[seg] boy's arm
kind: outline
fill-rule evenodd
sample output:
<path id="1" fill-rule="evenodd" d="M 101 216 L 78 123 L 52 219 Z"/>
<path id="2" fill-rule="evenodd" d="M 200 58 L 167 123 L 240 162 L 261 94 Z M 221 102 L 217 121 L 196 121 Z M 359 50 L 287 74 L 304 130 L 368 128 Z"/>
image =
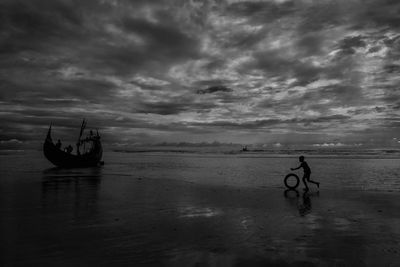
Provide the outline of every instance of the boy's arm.
<path id="1" fill-rule="evenodd" d="M 300 168 L 301 168 L 301 164 L 299 167 L 295 168 L 291 168 L 291 170 L 296 170 Z"/>

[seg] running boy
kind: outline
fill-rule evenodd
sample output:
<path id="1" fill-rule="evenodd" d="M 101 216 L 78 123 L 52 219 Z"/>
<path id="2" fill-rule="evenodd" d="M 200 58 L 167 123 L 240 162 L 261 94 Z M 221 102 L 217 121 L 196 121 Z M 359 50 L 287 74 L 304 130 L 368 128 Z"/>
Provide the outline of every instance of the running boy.
<path id="1" fill-rule="evenodd" d="M 305 186 L 305 190 L 308 191 L 309 189 L 306 180 L 311 183 L 317 184 L 318 189 L 320 184 L 321 183 L 310 180 L 311 170 L 309 166 L 305 160 L 304 162 L 304 156 L 300 156 L 299 158 L 299 162 L 301 162 L 300 166 L 296 168 L 291 168 L 291 170 L 296 170 L 302 168 L 303 168 L 304 174 L 302 180 Z"/>

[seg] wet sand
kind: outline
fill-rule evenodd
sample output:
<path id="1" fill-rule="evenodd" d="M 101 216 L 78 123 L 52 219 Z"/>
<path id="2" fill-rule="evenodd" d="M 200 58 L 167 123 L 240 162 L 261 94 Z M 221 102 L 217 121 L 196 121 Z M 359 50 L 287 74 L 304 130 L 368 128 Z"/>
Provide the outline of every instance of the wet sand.
<path id="1" fill-rule="evenodd" d="M 82 174 L 51 169 L 44 172 L 42 177 L 4 183 L 0 191 L 1 237 L 1 266 L 132 266 L 145 265 L 168 266 L 388 266 L 394 266 L 400 262 L 400 194 L 391 192 L 344 191 L 323 188 L 318 192 L 314 189 L 308 193 L 292 191 L 285 193 L 284 188 L 250 188 L 215 185 L 203 185 L 182 181 L 154 179 L 117 175 L 101 175 L 101 171 L 94 169 Z"/>

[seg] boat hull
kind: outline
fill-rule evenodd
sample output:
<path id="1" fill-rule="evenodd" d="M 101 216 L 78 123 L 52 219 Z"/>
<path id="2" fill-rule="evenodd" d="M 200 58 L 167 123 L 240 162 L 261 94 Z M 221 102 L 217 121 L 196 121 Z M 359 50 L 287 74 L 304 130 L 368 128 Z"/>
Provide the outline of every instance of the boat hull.
<path id="1" fill-rule="evenodd" d="M 52 141 L 50 135 L 50 129 L 48 135 L 44 142 L 43 147 L 44 156 L 52 163 L 56 166 L 66 168 L 84 167 L 88 167 L 99 166 L 101 162 L 102 155 L 103 149 L 102 151 L 102 146 L 100 140 L 93 141 L 93 149 L 88 153 L 81 155 L 76 155 L 65 152 L 56 147 L 56 146 Z"/>

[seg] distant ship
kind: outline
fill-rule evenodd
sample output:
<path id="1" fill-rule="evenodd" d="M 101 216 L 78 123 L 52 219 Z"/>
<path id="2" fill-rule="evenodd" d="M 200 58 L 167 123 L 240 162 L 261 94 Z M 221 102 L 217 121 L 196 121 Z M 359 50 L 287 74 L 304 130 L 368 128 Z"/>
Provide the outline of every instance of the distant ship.
<path id="1" fill-rule="evenodd" d="M 51 132 L 52 126 L 50 125 L 45 141 L 43 145 L 43 151 L 45 156 L 50 162 L 59 167 L 71 168 L 76 167 L 90 167 L 102 165 L 105 163 L 101 161 L 103 151 L 100 139 L 100 136 L 98 130 L 95 136 L 91 130 L 90 133 L 87 137 L 82 139 L 82 135 L 86 126 L 86 122 L 87 121 L 83 120 L 77 144 L 76 145 L 76 154 L 72 154 L 73 147 L 70 145 L 63 150 L 61 148 L 61 144 L 60 139 L 57 144 L 54 144 L 51 136 Z M 81 146 L 83 151 L 81 152 Z"/>

